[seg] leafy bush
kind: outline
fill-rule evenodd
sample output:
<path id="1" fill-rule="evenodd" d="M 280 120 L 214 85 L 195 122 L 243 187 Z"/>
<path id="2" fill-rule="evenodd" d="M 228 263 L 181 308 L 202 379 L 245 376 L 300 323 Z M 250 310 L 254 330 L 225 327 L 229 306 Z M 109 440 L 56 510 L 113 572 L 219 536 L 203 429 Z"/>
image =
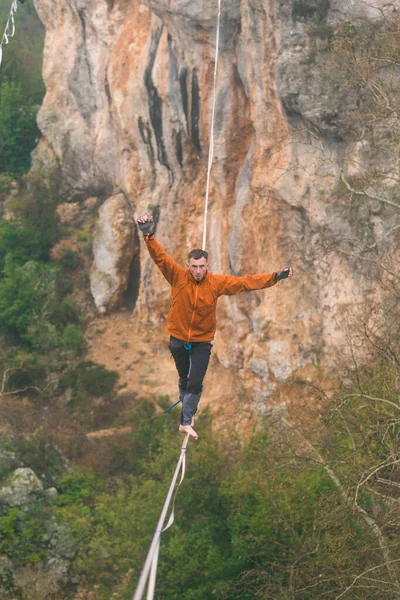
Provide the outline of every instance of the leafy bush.
<path id="1" fill-rule="evenodd" d="M 113 391 L 118 378 L 118 373 L 115 371 L 110 371 L 102 365 L 97 364 L 91 361 L 84 361 L 75 368 L 69 371 L 61 380 L 60 385 L 64 388 L 72 388 L 80 399 L 84 399 L 90 397 L 107 396 Z"/>
<path id="2" fill-rule="evenodd" d="M 93 472 L 88 469 L 80 467 L 73 470 L 63 475 L 57 483 L 57 487 L 59 494 L 57 501 L 58 506 L 67 506 L 74 505 L 79 502 L 92 500 L 95 494 L 99 492 L 102 486 L 102 482 L 98 479 L 96 477 Z"/>
<path id="3" fill-rule="evenodd" d="M 79 324 L 79 307 L 72 297 L 63 298 L 63 294 L 70 291 L 69 280 L 63 275 L 59 266 L 32 260 L 28 261 L 29 246 L 26 229 L 20 229 L 13 224 L 0 223 L 0 265 L 3 259 L 2 278 L 0 275 L 0 330 L 16 334 L 20 340 L 38 352 L 46 353 L 62 345 L 71 351 L 78 352 L 83 348 L 83 334 Z M 38 255 L 41 250 L 36 248 Z"/>
<path id="4" fill-rule="evenodd" d="M 90 587 L 100 583 L 98 598 L 110 598 L 112 594 L 112 585 L 119 582 L 122 575 L 132 568 L 139 572 L 164 500 L 165 493 L 173 472 L 181 441 L 177 435 L 175 423 L 163 415 L 153 415 L 151 423 L 159 433 L 159 448 L 154 454 L 150 451 L 153 441 L 152 436 L 146 435 L 150 423 L 138 418 L 135 433 L 144 442 L 147 438 L 147 447 L 142 446 L 139 457 L 143 462 L 147 456 L 146 465 L 141 475 L 118 483 L 115 487 L 96 496 L 90 496 L 88 502 L 67 502 L 60 510 L 59 517 L 67 520 L 80 537 L 81 550 L 75 562 L 75 574 Z M 212 440 L 211 423 L 207 416 L 199 419 L 206 442 L 197 446 L 190 455 L 190 469 L 177 500 L 179 511 L 174 529 L 166 535 L 159 575 L 160 579 L 160 598 L 213 598 L 213 585 L 222 574 L 227 547 L 225 511 L 226 507 L 218 490 L 223 472 L 223 457 L 218 452 L 218 445 Z M 125 593 L 134 589 L 135 581 L 129 581 Z M 173 567 L 177 564 L 181 565 L 178 570 Z"/>
<path id="5" fill-rule="evenodd" d="M 36 395 L 44 380 L 46 380 L 48 369 L 48 360 L 45 364 L 32 354 L 25 354 L 17 352 L 14 357 L 10 356 L 6 363 L 1 366 L 10 369 L 7 377 L 4 382 L 5 386 L 5 391 L 16 393 L 17 390 L 22 390 L 25 396 L 31 394 Z"/>
<path id="6" fill-rule="evenodd" d="M 31 2 L 18 3 L 18 12 L 15 19 L 16 27 L 15 35 L 8 46 L 3 46 L 3 59 L 0 74 L 0 82 L 6 80 L 14 82 L 16 85 L 20 85 L 24 98 L 29 98 L 31 103 L 39 106 L 45 93 L 45 89 L 41 74 L 44 37 L 44 27 L 39 19 L 34 6 Z M 6 0 L 0 0 L 0 22 L 4 24 L 9 15 L 10 3 Z"/>
<path id="7" fill-rule="evenodd" d="M 67 250 L 62 258 L 59 262 L 63 266 L 65 270 L 69 271 L 73 271 L 77 269 L 80 263 L 80 258 L 78 253 L 70 249 L 67 249 Z"/>
<path id="8" fill-rule="evenodd" d="M 60 179 L 60 172 L 55 167 L 54 171 L 43 173 L 39 170 L 32 171 L 24 176 L 21 192 L 16 199 L 9 203 L 9 207 L 21 223 L 23 228 L 28 230 L 34 242 L 41 250 L 41 258 L 49 260 L 49 251 L 59 238 L 60 234 L 59 219 L 56 210 L 59 201 Z"/>
<path id="9" fill-rule="evenodd" d="M 30 322 L 23 336 L 23 340 L 29 343 L 32 348 L 40 353 L 47 353 L 58 347 L 60 343 L 60 335 L 55 325 L 49 322 L 43 315 L 39 316 L 32 314 L 30 317 Z"/>
<path id="10" fill-rule="evenodd" d="M 21 336 L 25 335 L 31 322 L 33 315 L 44 317 L 47 311 L 50 299 L 54 294 L 56 277 L 59 271 L 58 267 L 33 261 L 26 263 L 23 267 L 16 265 L 11 258 L 7 256 L 2 278 L 0 282 L 0 329 L 14 332 Z"/>
<path id="11" fill-rule="evenodd" d="M 4 173 L 8 173 L 16 176 L 20 175 L 30 167 L 30 155 L 36 144 L 36 140 L 39 135 L 39 131 L 36 124 L 36 119 L 37 107 L 31 106 L 26 100 L 19 85 L 3 80 L 0 84 L 0 172 Z"/>
<path id="12" fill-rule="evenodd" d="M 80 321 L 80 310 L 78 305 L 74 298 L 70 296 L 62 299 L 60 303 L 59 298 L 53 307 L 52 305 L 51 317 L 51 321 L 58 326 L 64 326 L 64 327 L 70 323 L 78 324 Z M 62 295 L 65 289 L 60 289 L 60 285 L 57 285 L 57 290 L 58 294 Z"/>
<path id="13" fill-rule="evenodd" d="M 43 253 L 41 245 L 38 241 L 38 237 L 34 235 L 31 226 L 21 227 L 14 223 L 3 220 L 0 220 L 0 279 L 5 266 L 6 256 L 10 258 L 14 264 L 21 266 L 29 260 L 39 260 L 43 257 Z"/>
<path id="14" fill-rule="evenodd" d="M 31 435 L 16 434 L 4 447 L 15 453 L 18 458 L 23 465 L 32 469 L 35 473 L 39 473 L 43 477 L 46 484 L 53 486 L 65 470 L 67 466 L 67 460 L 57 445 L 57 441 L 54 435 L 51 431 L 46 430 L 43 426 L 39 426 Z"/>
<path id="15" fill-rule="evenodd" d="M 12 188 L 12 181 L 13 181 L 11 176 L 7 174 L 0 174 L 0 202 L 4 202 L 6 200 L 10 193 Z"/>
<path id="16" fill-rule="evenodd" d="M 16 508 L 11 508 L 4 516 L 0 517 L 0 553 L 8 556 L 16 566 L 21 565 L 32 565 L 47 559 L 50 552 L 45 537 L 45 523 L 48 517 L 44 506 L 36 505 L 28 505 L 24 510 Z"/>
<path id="17" fill-rule="evenodd" d="M 84 347 L 84 335 L 79 325 L 75 324 L 68 324 L 65 328 L 62 334 L 62 343 L 67 350 L 73 352 L 77 354 L 81 352 Z"/>
<path id="18" fill-rule="evenodd" d="M 36 114 L 45 92 L 45 88 L 41 75 L 44 29 L 31 2 L 18 3 L 18 13 L 16 17 L 16 29 L 15 36 L 7 46 L 3 45 L 3 59 L 0 72 L 0 172 L 6 172 L 18 176 L 30 167 L 30 153 L 35 146 L 40 133 L 36 125 Z M 5 24 L 10 8 L 10 2 L 0 1 L 0 8 L 1 22 Z"/>

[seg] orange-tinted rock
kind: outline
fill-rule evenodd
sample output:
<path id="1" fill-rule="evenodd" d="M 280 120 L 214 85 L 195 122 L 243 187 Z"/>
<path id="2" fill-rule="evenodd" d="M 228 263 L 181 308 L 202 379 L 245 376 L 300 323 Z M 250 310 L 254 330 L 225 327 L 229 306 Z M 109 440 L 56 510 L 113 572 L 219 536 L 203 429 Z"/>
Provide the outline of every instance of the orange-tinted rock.
<path id="1" fill-rule="evenodd" d="M 343 240 L 379 241 L 392 224 L 383 225 L 380 213 L 367 202 L 350 208 L 334 195 L 342 171 L 356 175 L 365 168 L 367 145 L 357 144 L 357 165 L 351 162 L 355 141 L 348 138 L 348 125 L 357 106 L 351 91 L 326 70 L 328 46 L 315 27 L 322 21 L 333 28 L 341 18 L 378 17 L 365 3 L 332 2 L 332 10 L 323 2 L 324 14 L 314 14 L 318 7 L 303 14 L 292 0 L 257 0 L 241 3 L 231 0 L 225 4 L 221 22 L 221 43 L 217 77 L 214 155 L 211 178 L 207 241 L 212 271 L 237 274 L 270 272 L 292 263 L 296 275 L 269 290 L 220 300 L 218 311 L 219 330 L 213 349 L 218 361 L 218 381 L 209 380 L 216 387 L 224 379 L 227 397 L 237 398 L 248 395 L 260 410 L 290 379 L 319 379 L 321 366 L 331 368 L 345 341 L 342 308 L 374 295 L 377 274 L 366 261 L 352 259 L 341 245 Z M 216 2 L 116 0 L 112 4 L 97 0 L 34 0 L 47 31 L 43 71 L 47 92 L 38 118 L 43 137 L 34 159 L 45 164 L 43 156 L 56 157 L 62 168 L 64 193 L 77 202 L 89 196 L 107 197 L 118 185 L 136 217 L 148 210 L 156 217 L 158 239 L 175 259 L 185 265 L 187 251 L 201 245 L 210 127 L 215 50 Z M 92 274 L 92 288 L 96 305 L 103 310 L 117 305 L 127 284 L 128 266 L 136 249 L 133 220 L 108 215 L 107 202 L 100 211 L 101 227 L 95 237 L 95 265 Z M 170 300 L 170 289 L 140 243 L 140 290 L 133 317 L 138 338 L 160 338 Z M 157 385 L 172 390 L 168 352 L 163 347 L 156 356 L 159 364 Z M 110 240 L 115 234 L 119 241 L 112 259 L 101 257 L 106 229 Z M 209 389 L 210 400 L 218 397 Z"/>

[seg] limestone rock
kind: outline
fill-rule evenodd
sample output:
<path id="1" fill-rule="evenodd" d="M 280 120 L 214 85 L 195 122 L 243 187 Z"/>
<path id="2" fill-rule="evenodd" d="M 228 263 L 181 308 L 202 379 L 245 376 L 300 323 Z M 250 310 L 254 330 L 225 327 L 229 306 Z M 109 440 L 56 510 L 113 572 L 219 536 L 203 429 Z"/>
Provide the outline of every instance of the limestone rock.
<path id="1" fill-rule="evenodd" d="M 58 495 L 57 489 L 53 487 L 51 488 L 49 488 L 44 491 L 44 496 L 51 502 L 55 501 Z"/>
<path id="2" fill-rule="evenodd" d="M 60 523 L 53 519 L 48 527 L 46 536 L 49 540 L 49 544 L 52 556 L 62 560 L 70 560 L 75 557 L 77 550 L 77 546 L 74 540 L 68 525 Z"/>
<path id="3" fill-rule="evenodd" d="M 136 229 L 131 209 L 125 198 L 124 194 L 120 193 L 107 199 L 100 209 L 98 222 L 96 227 L 93 244 L 94 261 L 91 271 L 91 291 L 97 307 L 101 312 L 114 308 L 120 301 L 128 285 L 131 262 L 138 244 Z"/>
<path id="4" fill-rule="evenodd" d="M 47 566 L 47 570 L 50 576 L 55 583 L 56 590 L 58 591 L 69 583 L 69 575 L 70 563 L 66 560 L 59 557 L 53 557 L 48 560 Z"/>
<path id="5" fill-rule="evenodd" d="M 40 527 L 43 528 L 43 538 L 49 549 L 49 557 L 46 564 L 40 564 L 33 567 L 12 562 L 8 557 L 0 556 L 0 594 L 7 593 L 12 594 L 12 589 L 17 588 L 23 590 L 27 587 L 36 589 L 37 582 L 47 591 L 58 592 L 69 583 L 69 573 L 71 562 L 77 552 L 78 546 L 67 523 L 60 523 L 50 512 L 48 518 L 40 523 Z M 35 519 L 35 512 L 39 506 L 43 510 L 42 499 L 52 502 L 57 495 L 57 491 L 54 487 L 44 490 L 41 482 L 30 468 L 19 468 L 12 475 L 6 483 L 0 490 L 0 505 L 5 513 L 15 507 L 19 507 L 18 517 L 21 521 L 21 527 L 24 528 L 24 518 Z"/>
<path id="6" fill-rule="evenodd" d="M 23 506 L 32 501 L 36 495 L 43 492 L 43 484 L 33 471 L 31 468 L 17 468 L 7 481 L 5 485 L 0 489 L 0 504 L 6 505 L 9 507 Z"/>
<path id="7" fill-rule="evenodd" d="M 360 102 L 359 90 L 340 68 L 328 69 L 329 35 L 337 26 L 370 22 L 377 26 L 388 13 L 400 8 L 400 0 L 382 5 L 361 0 L 229 0 L 223 4 L 219 61 L 216 82 L 216 112 L 207 240 L 212 272 L 240 274 L 272 271 L 293 262 L 296 277 L 264 291 L 218 301 L 219 332 L 213 348 L 220 365 L 233 372 L 260 408 L 292 378 L 307 378 L 316 366 L 330 369 L 342 351 L 345 336 L 341 316 L 347 306 L 367 300 L 380 300 L 375 286 L 380 277 L 372 265 L 380 261 L 379 246 L 390 245 L 396 226 L 394 213 L 387 205 L 359 196 L 345 202 L 337 191 L 345 187 L 342 176 L 357 177 L 373 171 L 386 173 L 386 179 L 366 188 L 396 201 L 400 163 L 398 152 L 374 122 L 382 143 L 375 148 L 352 128 Z M 34 164 L 44 169 L 56 162 L 62 170 L 62 190 L 68 202 L 110 196 L 112 189 L 124 190 L 104 202 L 95 236 L 91 289 L 97 307 L 104 312 L 118 305 L 130 278 L 139 289 L 134 314 L 136 325 L 146 330 L 146 337 L 159 336 L 170 301 L 169 288 L 136 236 L 133 216 L 148 211 L 154 214 L 157 238 L 177 261 L 184 264 L 188 250 L 201 244 L 215 56 L 216 3 L 160 0 L 100 2 L 96 0 L 34 0 L 46 30 L 43 72 L 47 92 L 37 120 L 43 136 L 33 156 Z M 398 86 L 397 66 L 388 65 L 383 75 L 394 86 Z M 140 268 L 128 275 L 133 255 L 140 260 Z M 229 389 L 230 398 L 239 399 L 239 385 Z M 156 360 L 170 361 L 162 348 Z"/>

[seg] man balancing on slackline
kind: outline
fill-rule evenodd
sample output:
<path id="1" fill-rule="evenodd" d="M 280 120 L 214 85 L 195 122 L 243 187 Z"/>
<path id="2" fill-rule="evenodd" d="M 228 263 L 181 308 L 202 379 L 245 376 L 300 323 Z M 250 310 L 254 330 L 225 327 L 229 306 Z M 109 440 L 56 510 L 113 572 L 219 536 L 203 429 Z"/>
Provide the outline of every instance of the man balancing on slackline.
<path id="1" fill-rule="evenodd" d="M 273 286 L 282 279 L 293 276 L 293 267 L 286 267 L 270 274 L 247 275 L 242 277 L 209 273 L 208 254 L 205 250 L 194 249 L 189 253 L 186 269 L 177 264 L 164 250 L 154 237 L 152 216 L 145 214 L 137 220 L 151 257 L 172 288 L 172 304 L 168 314 L 166 330 L 170 335 L 169 347 L 179 375 L 179 396 L 182 403 L 181 417 L 179 431 L 190 434 L 197 440 L 198 436 L 193 427 L 193 418 L 196 412 L 203 388 L 202 383 L 207 370 L 216 328 L 216 306 L 218 298 L 222 295 L 234 295 L 244 291 L 253 291 Z"/>

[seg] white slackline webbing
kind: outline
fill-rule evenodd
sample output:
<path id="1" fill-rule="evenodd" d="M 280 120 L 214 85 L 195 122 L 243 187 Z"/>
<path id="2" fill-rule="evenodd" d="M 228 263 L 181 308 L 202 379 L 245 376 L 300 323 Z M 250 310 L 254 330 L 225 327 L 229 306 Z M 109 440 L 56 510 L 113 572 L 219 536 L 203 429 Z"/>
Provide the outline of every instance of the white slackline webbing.
<path id="1" fill-rule="evenodd" d="M 213 94 L 212 111 L 210 129 L 210 138 L 209 151 L 207 175 L 205 205 L 204 216 L 203 235 L 202 248 L 204 251 L 206 247 L 207 227 L 208 205 L 210 181 L 210 177 L 213 159 L 214 139 L 214 124 L 216 100 L 216 83 L 218 62 L 219 50 L 220 17 L 221 11 L 221 0 L 218 0 L 218 14 L 217 19 L 216 42 L 213 88 Z"/>
<path id="2" fill-rule="evenodd" d="M 0 44 L 0 66 L 2 62 L 2 46 L 9 43 L 9 38 L 14 36 L 15 32 L 15 28 L 14 13 L 17 13 L 18 7 L 17 0 L 13 0 L 11 6 L 7 22 L 4 31 Z"/>
<path id="3" fill-rule="evenodd" d="M 176 494 L 184 478 L 185 472 L 185 462 L 186 449 L 189 437 L 188 433 L 184 439 L 179 460 L 174 474 L 154 536 L 134 595 L 132 600 L 142 600 L 145 589 L 148 583 L 146 600 L 153 600 L 154 595 L 161 533 L 167 530 L 174 522 L 174 509 Z M 171 513 L 167 524 L 164 528 L 164 524 L 175 486 L 178 475 L 181 470 L 181 477 L 174 496 Z"/>

